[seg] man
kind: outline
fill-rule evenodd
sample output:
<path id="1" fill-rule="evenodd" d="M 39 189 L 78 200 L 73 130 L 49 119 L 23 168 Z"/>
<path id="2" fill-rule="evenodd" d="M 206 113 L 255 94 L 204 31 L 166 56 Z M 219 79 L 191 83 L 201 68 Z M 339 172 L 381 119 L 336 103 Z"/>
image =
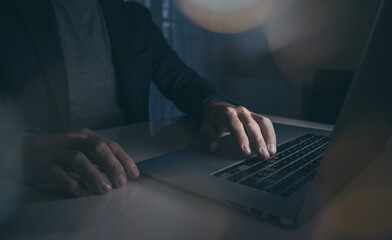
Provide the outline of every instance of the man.
<path id="1" fill-rule="evenodd" d="M 19 132 L 20 136 L 9 136 L 3 154 L 7 155 L 4 165 L 9 172 L 31 183 L 50 182 L 74 196 L 83 196 L 90 192 L 104 194 L 115 188 L 124 186 L 128 178 L 138 178 L 139 172 L 131 157 L 116 143 L 97 134 L 93 130 L 148 120 L 148 96 L 151 79 L 167 98 L 174 101 L 178 108 L 201 122 L 201 131 L 212 153 L 217 147 L 220 134 L 227 130 L 232 133 L 244 154 L 251 155 L 251 145 L 260 156 L 266 158 L 276 152 L 276 140 L 272 124 L 267 118 L 249 111 L 244 107 L 234 105 L 226 101 L 226 97 L 214 88 L 211 84 L 185 65 L 167 43 L 159 29 L 153 24 L 148 10 L 139 4 L 117 0 L 5 0 L 0 3 L 0 88 L 22 114 L 23 125 L 35 130 Z M 23 144 L 22 171 L 20 166 L 12 169 L 11 150 Z M 9 128 L 11 123 L 1 123 L 3 129 Z M 107 174 L 107 178 L 93 164 L 99 165 L 101 170 Z M 78 178 L 71 176 L 70 171 L 77 173 Z M 37 135 L 36 128 L 43 134 Z"/>

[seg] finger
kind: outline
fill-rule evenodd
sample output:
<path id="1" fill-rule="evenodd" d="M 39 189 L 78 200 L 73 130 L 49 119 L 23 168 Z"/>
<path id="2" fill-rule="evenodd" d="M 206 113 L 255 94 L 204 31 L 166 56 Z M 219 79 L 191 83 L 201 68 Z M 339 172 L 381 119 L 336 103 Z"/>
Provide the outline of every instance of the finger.
<path id="1" fill-rule="evenodd" d="M 239 118 L 241 121 L 249 138 L 251 143 L 260 157 L 264 158 L 269 158 L 270 154 L 268 150 L 260 128 L 257 122 L 252 117 L 250 112 L 246 112 L 242 114 L 239 114 Z"/>
<path id="2" fill-rule="evenodd" d="M 123 186 L 126 184 L 127 180 L 125 172 L 123 166 L 105 142 L 101 140 L 88 138 L 90 139 L 82 140 L 85 142 L 82 148 L 85 153 L 98 164 L 107 175 L 113 186 L 118 188 Z"/>
<path id="3" fill-rule="evenodd" d="M 267 118 L 257 114 L 252 114 L 253 117 L 259 125 L 265 141 L 268 147 L 268 150 L 270 154 L 275 154 L 277 150 L 276 147 L 276 136 L 272 122 Z"/>
<path id="4" fill-rule="evenodd" d="M 112 184 L 117 188 L 125 185 L 127 181 L 127 175 L 135 179 L 139 174 L 138 170 L 132 159 L 116 144 L 107 139 L 88 129 L 84 128 L 79 130 L 68 133 L 68 141 L 67 146 L 72 149 L 77 149 L 87 154 L 94 163 L 97 163 L 108 176 Z"/>
<path id="5" fill-rule="evenodd" d="M 237 142 L 244 154 L 248 155 L 251 154 L 248 137 L 247 136 L 243 125 L 237 115 L 237 111 L 232 108 L 228 108 L 226 112 L 227 112 L 228 120 L 227 126 L 231 133 L 233 134 L 234 138 Z"/>
<path id="6" fill-rule="evenodd" d="M 132 158 L 122 149 L 120 145 L 114 142 L 110 141 L 109 140 L 108 145 L 109 147 L 120 162 L 122 165 L 129 178 L 136 179 L 139 175 L 139 171 Z"/>
<path id="7" fill-rule="evenodd" d="M 88 186 L 95 192 L 102 194 L 108 193 L 112 188 L 111 184 L 106 178 L 91 162 L 86 155 L 79 151 L 68 151 L 63 155 L 63 159 L 60 163 L 72 169 L 75 173 L 79 175 L 82 180 L 85 181 Z"/>
<path id="8" fill-rule="evenodd" d="M 48 162 L 48 166 L 47 167 L 50 180 L 52 182 L 59 188 L 72 195 L 80 197 L 80 196 L 84 196 L 88 194 L 88 190 L 79 182 L 68 174 L 62 167 L 57 164 L 53 162 Z"/>
<path id="9" fill-rule="evenodd" d="M 215 152 L 218 146 L 219 136 L 219 134 L 217 130 L 211 122 L 207 119 L 205 119 L 202 124 L 201 127 L 201 133 L 208 145 L 210 153 Z"/>
<path id="10" fill-rule="evenodd" d="M 122 149 L 120 145 L 96 133 L 91 131 L 88 138 L 92 138 L 98 140 L 98 141 L 102 141 L 106 143 L 122 166 L 124 171 L 125 171 L 129 178 L 136 179 L 139 175 L 139 171 L 136 165 L 131 157 Z"/>

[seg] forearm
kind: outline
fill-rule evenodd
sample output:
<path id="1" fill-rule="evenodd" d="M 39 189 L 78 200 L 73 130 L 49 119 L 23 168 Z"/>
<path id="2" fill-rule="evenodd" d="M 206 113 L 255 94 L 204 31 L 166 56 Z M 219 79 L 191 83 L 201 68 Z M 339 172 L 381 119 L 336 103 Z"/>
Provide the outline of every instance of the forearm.
<path id="1" fill-rule="evenodd" d="M 203 105 L 209 100 L 216 98 L 224 99 L 228 97 L 218 90 L 208 81 L 197 74 L 193 69 L 189 68 L 171 48 L 166 41 L 158 28 L 152 23 L 153 55 L 153 79 L 154 81 L 165 97 L 173 101 L 179 109 L 195 118 L 200 119 L 202 118 L 203 110 Z"/>

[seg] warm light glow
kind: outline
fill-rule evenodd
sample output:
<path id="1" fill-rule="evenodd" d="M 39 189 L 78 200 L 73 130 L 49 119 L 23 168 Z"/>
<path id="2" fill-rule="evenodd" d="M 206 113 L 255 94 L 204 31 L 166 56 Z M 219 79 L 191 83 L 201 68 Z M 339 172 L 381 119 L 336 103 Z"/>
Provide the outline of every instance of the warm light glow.
<path id="1" fill-rule="evenodd" d="M 198 0 L 176 0 L 181 11 L 193 21 L 194 23 L 207 30 L 220 33 L 236 33 L 245 31 L 260 25 L 267 17 L 275 1 L 273 0 Z"/>
<path id="2" fill-rule="evenodd" d="M 352 10 L 357 4 L 352 1 L 335 1 L 332 3 L 328 1 L 314 0 L 289 0 L 279 4 L 263 26 L 263 30 L 267 37 L 270 49 L 277 64 L 284 73 L 291 79 L 298 81 L 312 81 L 315 71 L 321 68 L 327 68 L 331 69 L 342 68 L 353 69 L 355 66 L 347 64 L 342 57 L 338 58 L 339 53 L 350 50 L 344 49 L 347 44 L 347 39 L 348 31 L 353 31 L 354 27 L 347 19 L 351 18 L 356 15 Z M 360 50 L 352 52 L 357 54 Z"/>
<path id="3" fill-rule="evenodd" d="M 315 220 L 316 223 L 312 235 L 309 239 L 316 240 L 339 239 L 387 239 L 386 236 L 392 236 L 392 209 L 389 207 L 392 200 L 392 192 L 390 188 L 386 187 L 372 186 L 369 184 L 360 187 L 364 189 L 342 193 L 341 197 L 332 201 L 323 209 Z M 362 181 L 364 184 L 366 181 Z"/>
<path id="4" fill-rule="evenodd" d="M 235 34 L 231 41 L 233 49 L 227 51 L 235 51 L 236 57 L 235 61 L 242 59 L 256 59 L 270 52 L 276 64 L 288 78 L 297 82 L 309 82 L 313 80 L 315 72 L 321 69 L 339 69 L 354 70 L 364 46 L 372 19 L 371 8 L 367 9 L 371 4 L 354 0 L 339 1 L 309 0 L 287 0 L 283 1 L 269 0 L 176 0 L 179 8 L 189 19 L 202 28 L 214 32 Z M 264 38 L 264 34 L 268 43 L 259 44 Z"/>
<path id="5" fill-rule="evenodd" d="M 192 2 L 192 3 L 208 9 L 216 11 L 227 10 L 231 11 L 232 10 L 236 10 L 241 9 L 245 7 L 249 7 L 258 2 L 260 1 L 258 0 L 240 0 L 242 1 L 234 0 L 188 0 L 188 2 Z"/>

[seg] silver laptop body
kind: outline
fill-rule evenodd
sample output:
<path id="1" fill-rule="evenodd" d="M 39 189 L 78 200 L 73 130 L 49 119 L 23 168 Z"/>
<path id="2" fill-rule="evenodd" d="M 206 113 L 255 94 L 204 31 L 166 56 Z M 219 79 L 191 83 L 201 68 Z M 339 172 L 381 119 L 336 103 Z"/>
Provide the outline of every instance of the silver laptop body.
<path id="1" fill-rule="evenodd" d="M 140 162 L 138 166 L 143 173 L 186 190 L 252 213 L 276 223 L 284 225 L 300 225 L 318 210 L 340 190 L 384 148 L 392 133 L 392 81 L 390 61 L 392 40 L 390 30 L 392 1 L 381 1 L 379 9 L 367 44 L 358 67 L 352 84 L 336 124 L 332 132 L 320 129 L 279 124 L 274 124 L 277 137 L 278 147 L 283 144 L 305 133 L 316 134 L 329 137 L 329 142 L 312 179 L 289 196 L 285 197 L 247 186 L 238 182 L 232 182 L 221 176 L 217 177 L 215 173 L 240 163 L 246 159 L 235 151 L 236 145 L 230 138 L 222 139 L 221 147 L 216 154 L 208 154 L 205 145 L 198 145 Z"/>

